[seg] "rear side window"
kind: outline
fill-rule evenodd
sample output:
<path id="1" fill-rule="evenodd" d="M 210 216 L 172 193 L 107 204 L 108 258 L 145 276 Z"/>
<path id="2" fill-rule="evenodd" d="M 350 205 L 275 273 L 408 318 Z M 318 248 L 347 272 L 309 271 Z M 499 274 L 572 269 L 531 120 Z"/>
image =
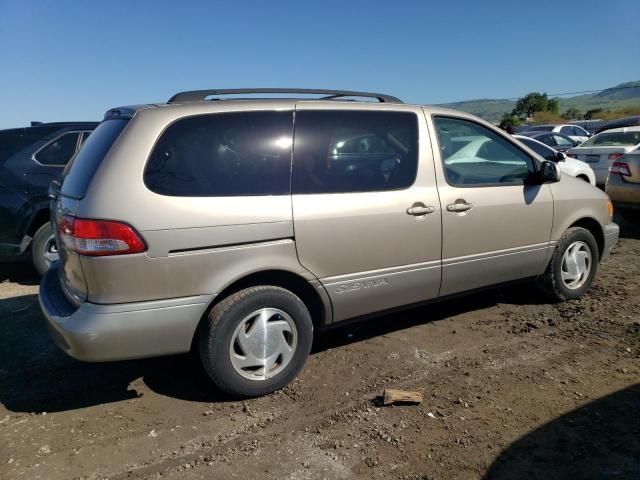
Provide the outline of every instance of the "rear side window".
<path id="1" fill-rule="evenodd" d="M 46 136 L 51 134 L 61 127 L 31 127 L 33 128 L 9 129 L 11 130 L 0 131 L 0 163 L 8 159 L 15 154 L 41 140 Z"/>
<path id="2" fill-rule="evenodd" d="M 338 110 L 296 111 L 296 125 L 293 174 L 293 192 L 299 194 L 365 192 L 405 189 L 415 181 L 418 162 L 418 127 L 416 114 L 406 112 L 360 111 Z"/>
<path id="3" fill-rule="evenodd" d="M 580 145 L 581 147 L 600 146 L 632 146 L 640 144 L 640 131 L 636 131 L 634 132 L 607 132 L 596 135 Z"/>
<path id="4" fill-rule="evenodd" d="M 159 194 L 173 196 L 226 196 L 281 195 L 290 193 L 291 154 L 293 129 L 293 112 L 259 111 L 226 113 L 193 116 L 176 121 L 167 128 L 156 143 L 144 170 L 144 182 L 151 191 Z"/>
<path id="5" fill-rule="evenodd" d="M 117 138 L 128 123 L 128 119 L 115 119 L 103 120 L 87 139 L 78 153 L 68 165 L 63 174 L 63 184 L 61 192 L 66 196 L 77 198 L 82 198 L 86 193 L 88 187 L 100 164 Z"/>
<path id="6" fill-rule="evenodd" d="M 65 166 L 74 153 L 75 153 L 78 141 L 79 132 L 70 132 L 64 134 L 46 145 L 33 156 L 40 163 L 44 165 L 55 166 Z"/>

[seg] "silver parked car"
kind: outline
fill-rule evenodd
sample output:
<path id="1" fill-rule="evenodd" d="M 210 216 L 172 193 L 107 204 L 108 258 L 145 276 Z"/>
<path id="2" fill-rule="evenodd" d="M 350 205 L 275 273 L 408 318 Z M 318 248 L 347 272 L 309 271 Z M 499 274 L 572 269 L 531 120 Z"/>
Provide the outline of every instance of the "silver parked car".
<path id="1" fill-rule="evenodd" d="M 531 278 L 554 299 L 578 298 L 588 290 L 601 262 L 619 238 L 608 196 L 580 179 L 560 175 L 559 168 L 488 123 L 465 113 L 402 103 L 392 96 L 357 92 L 289 90 L 290 94 L 322 94 L 320 99 L 219 99 L 234 94 L 283 93 L 275 89 L 194 91 L 175 95 L 167 104 L 124 107 L 110 110 L 67 170 L 55 201 L 53 221 L 60 250 L 60 262 L 43 277 L 39 300 L 55 340 L 69 355 L 92 362 L 165 355 L 197 350 L 208 374 L 219 388 L 235 396 L 259 396 L 283 387 L 297 375 L 310 351 L 314 330 L 348 319 L 428 302 L 502 283 Z M 465 149 L 465 145 L 483 138 L 480 148 Z M 362 96 L 370 101 L 345 101 Z"/>

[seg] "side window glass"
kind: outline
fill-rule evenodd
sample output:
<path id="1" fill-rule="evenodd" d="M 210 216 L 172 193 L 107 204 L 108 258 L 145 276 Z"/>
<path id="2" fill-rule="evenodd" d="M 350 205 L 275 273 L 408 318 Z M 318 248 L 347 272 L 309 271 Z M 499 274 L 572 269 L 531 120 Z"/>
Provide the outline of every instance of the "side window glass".
<path id="1" fill-rule="evenodd" d="M 88 137 L 91 133 L 91 131 L 83 131 L 82 133 L 82 137 L 80 140 L 80 147 L 86 141 Z"/>
<path id="2" fill-rule="evenodd" d="M 409 112 L 360 111 L 343 110 L 337 111 L 326 110 L 311 111 L 304 110 L 296 112 L 293 172 L 293 192 L 301 194 L 314 193 L 340 193 L 397 190 L 411 186 L 415 180 L 418 162 L 418 131 L 417 116 Z"/>
<path id="3" fill-rule="evenodd" d="M 290 193 L 291 152 L 293 129 L 293 112 L 259 111 L 210 114 L 187 117 L 179 120 L 168 127 L 157 142 L 145 167 L 144 182 L 151 191 L 171 196 L 225 196 L 282 195 Z"/>
<path id="4" fill-rule="evenodd" d="M 562 133 L 566 135 L 572 135 L 574 134 L 574 130 L 573 127 L 565 126 L 560 129 L 560 133 Z"/>
<path id="5" fill-rule="evenodd" d="M 38 152 L 36 153 L 35 158 L 39 163 L 46 165 L 51 165 L 64 166 L 75 153 L 79 134 L 78 132 L 71 132 L 63 135 L 48 144 Z"/>
<path id="6" fill-rule="evenodd" d="M 508 184 L 522 184 L 527 177 L 535 170 L 533 159 L 515 145 L 500 135 L 483 126 L 470 121 L 456 118 L 434 116 L 434 120 L 444 168 L 448 183 L 454 186 L 474 186 Z"/>
<path id="7" fill-rule="evenodd" d="M 530 148 L 536 153 L 547 160 L 551 160 L 555 161 L 556 159 L 554 151 L 547 147 L 533 140 L 529 139 L 520 139 L 526 146 Z"/>
<path id="8" fill-rule="evenodd" d="M 558 135 L 554 135 L 554 138 L 559 147 L 573 147 L 574 143 L 568 139 Z"/>

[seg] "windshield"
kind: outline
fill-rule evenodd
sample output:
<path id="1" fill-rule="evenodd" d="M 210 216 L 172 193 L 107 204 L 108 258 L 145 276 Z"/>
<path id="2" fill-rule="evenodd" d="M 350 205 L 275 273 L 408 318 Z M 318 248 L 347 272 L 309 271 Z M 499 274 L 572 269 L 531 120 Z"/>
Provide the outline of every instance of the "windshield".
<path id="1" fill-rule="evenodd" d="M 111 119 L 102 122 L 98 126 L 87 139 L 75 157 L 69 163 L 63 174 L 62 194 L 74 198 L 82 198 L 86 193 L 88 187 L 99 166 L 116 139 L 128 123 L 128 119 Z"/>
<path id="2" fill-rule="evenodd" d="M 640 131 L 633 132 L 606 132 L 596 135 L 582 144 L 579 147 L 602 146 L 632 146 L 640 144 Z"/>

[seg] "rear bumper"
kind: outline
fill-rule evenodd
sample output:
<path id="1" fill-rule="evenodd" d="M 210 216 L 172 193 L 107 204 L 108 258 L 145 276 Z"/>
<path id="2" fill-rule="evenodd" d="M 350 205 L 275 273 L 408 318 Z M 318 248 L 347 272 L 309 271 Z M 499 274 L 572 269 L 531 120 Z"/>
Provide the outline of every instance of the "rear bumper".
<path id="1" fill-rule="evenodd" d="M 610 175 L 607 181 L 606 188 L 606 192 L 609 196 L 615 208 L 628 210 L 633 209 L 637 210 L 640 209 L 640 183 L 634 183 L 625 181 L 618 175 Z"/>
<path id="2" fill-rule="evenodd" d="M 44 276 L 40 286 L 39 301 L 50 331 L 58 346 L 72 357 L 86 361 L 109 361 L 158 356 L 186 352 L 190 350 L 192 340 L 198 324 L 213 296 L 202 295 L 183 298 L 122 304 L 100 305 L 86 302 L 77 307 L 70 303 L 64 295 L 59 282 L 57 268 L 52 268 Z"/>
<path id="3" fill-rule="evenodd" d="M 612 222 L 604 226 L 604 245 L 603 252 L 601 257 L 601 261 L 606 259 L 610 254 L 612 249 L 616 244 L 618 240 L 620 228 L 617 224 Z"/>

